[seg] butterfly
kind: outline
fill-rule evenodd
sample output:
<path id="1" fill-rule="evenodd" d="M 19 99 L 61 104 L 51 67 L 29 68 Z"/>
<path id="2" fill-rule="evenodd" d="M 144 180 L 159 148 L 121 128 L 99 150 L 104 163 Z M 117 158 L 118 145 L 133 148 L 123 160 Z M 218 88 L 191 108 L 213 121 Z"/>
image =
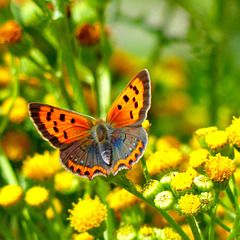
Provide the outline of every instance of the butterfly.
<path id="1" fill-rule="evenodd" d="M 92 118 L 93 122 L 86 116 L 70 110 L 66 110 L 45 104 L 39 103 L 29 103 L 29 109 L 30 117 L 41 136 L 46 140 L 54 147 L 60 149 L 60 153 L 59 157 L 62 164 L 68 171 L 86 178 L 90 180 L 96 176 L 100 175 L 107 176 L 111 174 L 116 175 L 121 169 L 131 169 L 134 164 L 137 163 L 144 153 L 148 140 L 147 134 L 141 124 L 146 119 L 151 100 L 151 93 L 150 78 L 147 70 L 142 70 L 133 78 L 111 106 L 106 117 L 106 121 Z"/>

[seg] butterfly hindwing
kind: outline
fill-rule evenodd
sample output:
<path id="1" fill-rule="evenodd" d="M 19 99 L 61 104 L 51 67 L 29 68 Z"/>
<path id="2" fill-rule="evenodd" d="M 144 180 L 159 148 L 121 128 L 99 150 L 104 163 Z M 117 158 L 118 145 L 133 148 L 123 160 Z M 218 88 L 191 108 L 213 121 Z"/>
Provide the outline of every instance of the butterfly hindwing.
<path id="1" fill-rule="evenodd" d="M 49 105 L 38 103 L 30 103 L 29 106 L 30 116 L 37 129 L 41 133 L 42 137 L 49 141 L 52 146 L 56 148 L 65 148 L 69 144 L 77 140 L 87 137 L 91 133 L 92 123 L 89 119 L 82 115 L 69 111 L 54 107 Z"/>
<path id="2" fill-rule="evenodd" d="M 118 128 L 123 127 L 129 125 L 140 125 L 145 119 L 150 106 L 150 80 L 149 75 L 147 70 L 143 70 L 134 77 L 112 105 L 108 112 L 107 117 L 107 122 L 112 124 L 114 127 Z"/>
<path id="3" fill-rule="evenodd" d="M 124 169 L 131 169 L 134 164 L 137 163 L 143 154 L 147 144 L 148 138 L 147 139 L 147 134 L 143 127 L 141 126 L 128 126 L 116 130 L 112 135 L 113 137 L 113 144 L 112 142 L 113 150 L 112 148 L 113 154 L 111 171 L 115 176 L 119 170 Z"/>
<path id="4" fill-rule="evenodd" d="M 94 177 L 98 175 L 108 176 L 109 167 L 104 162 L 99 151 L 98 145 L 96 141 L 93 139 L 91 135 L 90 136 L 77 141 L 76 141 L 66 148 L 67 149 L 60 150 L 60 160 L 65 168 L 73 173 L 89 179 L 90 180 Z"/>

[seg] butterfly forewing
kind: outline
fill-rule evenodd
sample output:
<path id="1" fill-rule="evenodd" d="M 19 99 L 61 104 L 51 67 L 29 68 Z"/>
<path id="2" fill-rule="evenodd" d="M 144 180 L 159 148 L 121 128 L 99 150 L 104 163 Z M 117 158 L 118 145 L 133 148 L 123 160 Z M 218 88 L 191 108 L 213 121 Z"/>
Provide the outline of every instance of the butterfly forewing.
<path id="1" fill-rule="evenodd" d="M 93 125 L 91 121 L 84 116 L 73 112 L 54 107 L 49 105 L 38 103 L 30 103 L 29 106 L 30 116 L 33 122 L 43 137 L 49 141 L 51 145 L 57 148 L 62 148 L 66 147 L 66 145 L 71 143 L 77 140 L 87 137 L 91 132 L 92 125 Z"/>
<path id="2" fill-rule="evenodd" d="M 150 106 L 150 80 L 149 75 L 147 70 L 143 70 L 135 76 L 112 105 L 108 112 L 107 117 L 107 122 L 112 124 L 114 127 L 118 128 L 130 125 L 140 125 L 145 119 Z"/>

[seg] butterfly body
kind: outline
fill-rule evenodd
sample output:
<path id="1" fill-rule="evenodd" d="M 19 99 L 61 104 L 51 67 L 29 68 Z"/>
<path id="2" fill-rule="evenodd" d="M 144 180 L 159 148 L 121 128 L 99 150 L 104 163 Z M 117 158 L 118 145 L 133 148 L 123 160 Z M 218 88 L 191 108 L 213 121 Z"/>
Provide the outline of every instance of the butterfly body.
<path id="1" fill-rule="evenodd" d="M 60 149 L 60 160 L 65 168 L 75 174 L 91 179 L 98 175 L 108 176 L 110 174 L 116 175 L 121 169 L 131 169 L 133 165 L 137 162 L 143 154 L 147 144 L 147 134 L 141 124 L 145 119 L 150 105 L 150 79 L 147 71 L 143 70 L 130 82 L 113 104 L 107 115 L 106 122 L 101 119 L 95 120 L 93 124 L 88 118 L 83 115 L 70 111 L 65 110 L 48 105 L 39 103 L 33 103 L 29 104 L 30 116 L 42 137 L 49 141 L 52 146 Z"/>

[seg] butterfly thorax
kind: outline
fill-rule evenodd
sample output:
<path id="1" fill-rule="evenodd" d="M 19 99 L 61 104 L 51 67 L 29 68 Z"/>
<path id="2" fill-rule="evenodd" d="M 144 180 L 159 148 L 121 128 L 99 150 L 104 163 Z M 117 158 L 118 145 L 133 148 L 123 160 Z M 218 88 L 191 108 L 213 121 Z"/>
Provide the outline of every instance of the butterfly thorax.
<path id="1" fill-rule="evenodd" d="M 94 137 L 98 144 L 100 153 L 102 158 L 107 165 L 109 165 L 111 164 L 112 154 L 112 149 L 110 136 L 109 127 L 107 123 L 102 120 L 98 120 L 94 126 L 92 130 L 93 130 L 93 133 Z"/>

